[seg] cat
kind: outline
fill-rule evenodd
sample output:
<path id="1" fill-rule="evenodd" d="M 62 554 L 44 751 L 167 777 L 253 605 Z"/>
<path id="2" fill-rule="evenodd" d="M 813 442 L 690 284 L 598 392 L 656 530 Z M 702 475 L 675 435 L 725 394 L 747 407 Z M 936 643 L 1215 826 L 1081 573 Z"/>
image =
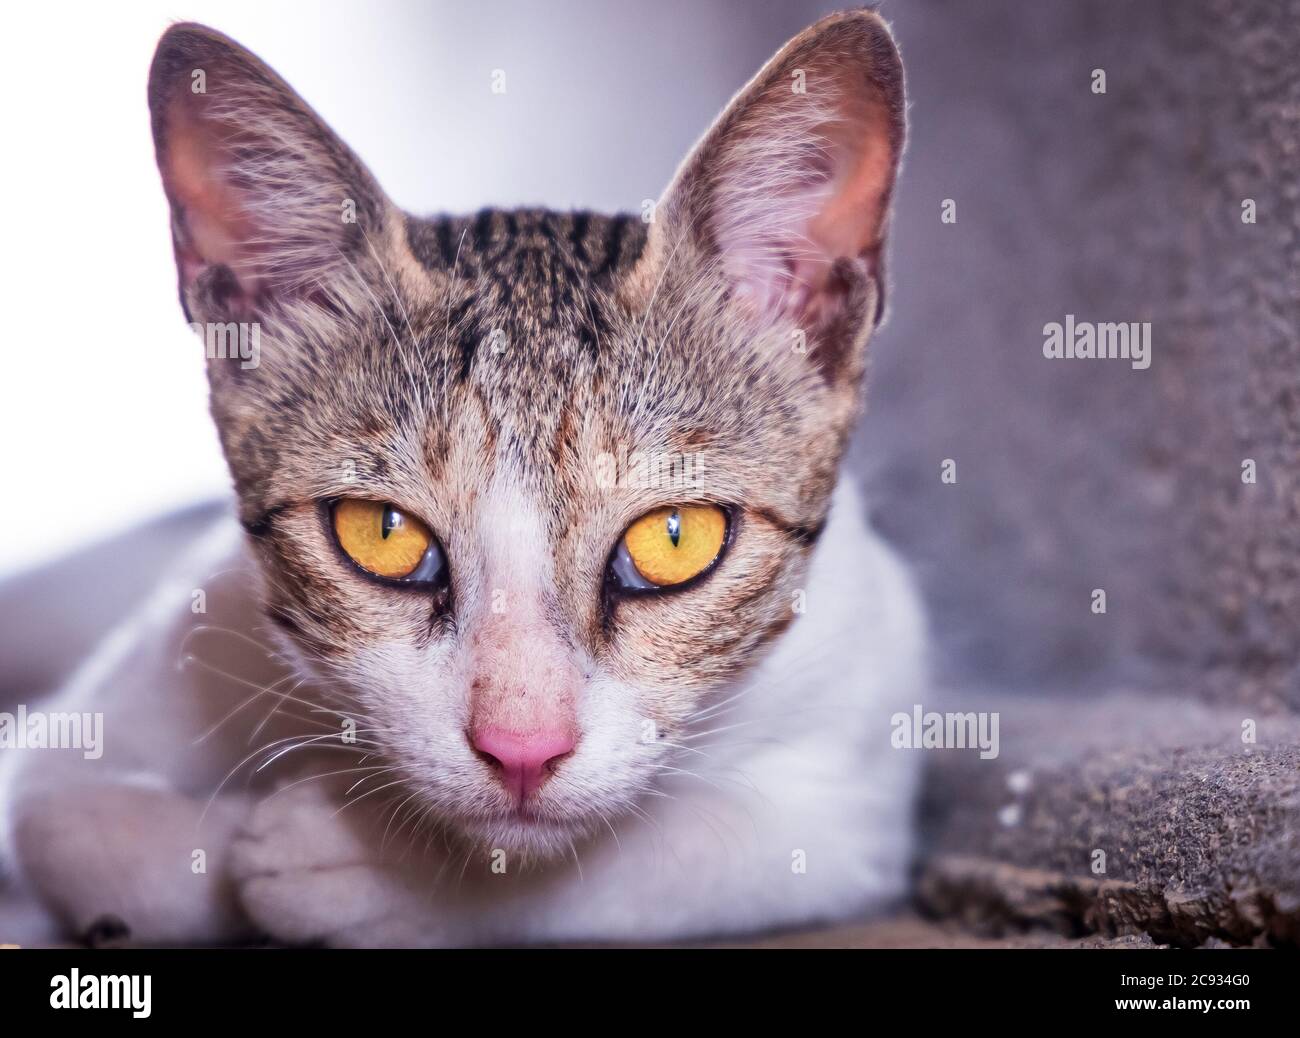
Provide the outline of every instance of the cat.
<path id="1" fill-rule="evenodd" d="M 103 713 L 103 757 L 38 750 L 0 754 L 4 862 L 50 923 L 72 937 L 123 936 L 142 944 L 273 941 L 348 946 L 445 946 L 569 942 L 645 942 L 740 935 L 880 912 L 906 893 L 915 756 L 890 749 L 890 715 L 920 696 L 926 680 L 925 619 L 908 570 L 868 525 L 858 491 L 838 470 L 861 407 L 867 343 L 883 312 L 885 227 L 905 135 L 900 55 L 882 18 L 865 10 L 827 16 L 785 45 L 738 94 L 688 156 L 649 218 L 531 209 L 423 219 L 398 211 L 359 160 L 270 67 L 232 40 L 197 23 L 171 26 L 158 43 L 147 89 L 158 163 L 170 210 L 182 310 L 204 339 L 213 415 L 233 479 L 238 517 L 217 519 L 137 610 L 106 638 L 49 708 Z M 257 356 L 212 341 L 246 342 L 256 328 Z"/>

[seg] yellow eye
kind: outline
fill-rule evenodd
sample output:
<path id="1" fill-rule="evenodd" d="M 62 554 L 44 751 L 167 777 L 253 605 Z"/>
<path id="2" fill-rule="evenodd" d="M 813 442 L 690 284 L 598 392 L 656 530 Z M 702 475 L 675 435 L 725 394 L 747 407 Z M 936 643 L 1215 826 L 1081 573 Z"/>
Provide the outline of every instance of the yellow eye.
<path id="1" fill-rule="evenodd" d="M 441 569 L 441 556 L 430 532 L 420 521 L 387 503 L 357 499 L 341 499 L 335 505 L 333 511 L 333 526 L 339 545 L 360 567 L 377 576 L 395 580 L 431 580 Z M 429 558 L 431 546 L 437 556 L 432 567 Z M 426 577 L 425 570 L 432 570 Z"/>
<path id="2" fill-rule="evenodd" d="M 682 583 L 700 574 L 712 564 L 721 552 L 727 533 L 727 516 L 722 508 L 710 504 L 660 508 L 646 514 L 632 524 L 624 535 L 623 546 L 637 575 L 650 586 L 665 587 Z"/>

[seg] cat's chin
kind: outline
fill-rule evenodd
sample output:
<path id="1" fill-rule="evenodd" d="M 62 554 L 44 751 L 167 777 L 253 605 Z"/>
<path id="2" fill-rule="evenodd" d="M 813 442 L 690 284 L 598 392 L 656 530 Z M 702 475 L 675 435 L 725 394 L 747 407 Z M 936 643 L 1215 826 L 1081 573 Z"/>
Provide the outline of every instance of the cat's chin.
<path id="1" fill-rule="evenodd" d="M 583 819 L 561 819 L 547 818 L 534 814 L 514 812 L 486 818 L 463 818 L 458 821 L 465 836 L 491 853 L 504 851 L 508 858 L 512 855 L 534 865 L 574 854 L 574 844 L 588 835 L 592 827 Z"/>

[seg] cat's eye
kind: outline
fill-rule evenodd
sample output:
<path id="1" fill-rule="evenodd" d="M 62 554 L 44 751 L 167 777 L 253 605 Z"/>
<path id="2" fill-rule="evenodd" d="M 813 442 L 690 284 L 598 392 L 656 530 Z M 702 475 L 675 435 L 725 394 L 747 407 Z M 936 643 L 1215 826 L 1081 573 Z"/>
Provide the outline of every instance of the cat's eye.
<path id="1" fill-rule="evenodd" d="M 432 585 L 443 580 L 445 562 L 441 548 L 427 527 L 419 520 L 390 503 L 344 497 L 333 504 L 331 520 L 335 536 L 340 547 L 359 567 L 376 577 L 409 585 Z"/>
<path id="2" fill-rule="evenodd" d="M 644 590 L 666 588 L 682 585 L 707 572 L 721 556 L 728 535 L 728 514 L 723 508 L 713 505 L 684 505 L 655 509 L 636 520 L 625 532 L 611 561 L 611 573 L 617 585 L 626 590 Z"/>

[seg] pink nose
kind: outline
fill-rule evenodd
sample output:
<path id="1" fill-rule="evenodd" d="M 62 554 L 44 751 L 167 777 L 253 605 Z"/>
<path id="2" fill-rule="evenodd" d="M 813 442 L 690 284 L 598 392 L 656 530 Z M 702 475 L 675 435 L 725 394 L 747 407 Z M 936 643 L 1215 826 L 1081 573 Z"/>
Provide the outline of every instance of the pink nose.
<path id="1" fill-rule="evenodd" d="M 497 770 L 506 788 L 521 799 L 540 788 L 548 779 L 558 761 L 572 752 L 576 742 L 572 734 L 556 731 L 541 731 L 524 735 L 495 728 L 474 730 L 471 736 L 471 746 Z"/>

